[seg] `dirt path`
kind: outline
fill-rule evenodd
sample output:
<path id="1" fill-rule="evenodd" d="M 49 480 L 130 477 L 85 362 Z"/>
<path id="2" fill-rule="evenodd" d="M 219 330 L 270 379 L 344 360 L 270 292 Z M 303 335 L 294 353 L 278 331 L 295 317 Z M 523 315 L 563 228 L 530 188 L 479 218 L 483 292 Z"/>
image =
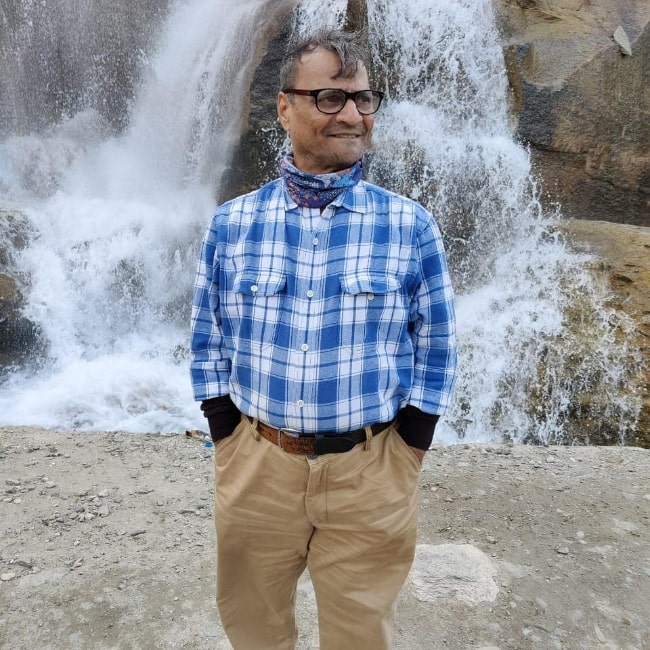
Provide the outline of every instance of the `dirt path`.
<path id="1" fill-rule="evenodd" d="M 395 649 L 523 650 L 527 649 L 642 650 L 650 649 L 650 451 L 633 448 L 546 448 L 465 445 L 435 448 L 426 457 L 421 480 L 421 521 L 418 560 L 402 595 L 397 617 Z M 184 436 L 55 432 L 21 428 L 0 428 L 0 647 L 4 649 L 228 649 L 214 606 L 212 495 L 212 451 Z M 318 648 L 313 593 L 307 576 L 299 584 L 300 650 Z M 443 577 L 426 573 L 442 563 L 447 572 Z M 478 567 L 484 573 L 475 580 L 463 572 Z M 448 560 L 454 556 L 461 563 L 454 567 Z"/>

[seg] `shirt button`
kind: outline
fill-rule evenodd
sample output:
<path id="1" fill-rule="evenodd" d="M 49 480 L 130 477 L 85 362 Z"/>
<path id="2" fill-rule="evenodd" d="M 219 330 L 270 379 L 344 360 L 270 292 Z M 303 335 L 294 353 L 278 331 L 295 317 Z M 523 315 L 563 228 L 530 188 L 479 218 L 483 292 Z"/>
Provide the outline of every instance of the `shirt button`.
<path id="1" fill-rule="evenodd" d="M 309 349 L 309 345 L 305 343 L 303 344 L 302 344 L 300 349 L 304 352 L 308 351 Z"/>
<path id="2" fill-rule="evenodd" d="M 304 400 L 298 400 L 296 403 L 297 406 L 301 408 L 305 406 L 305 404 Z"/>
<path id="3" fill-rule="evenodd" d="M 314 237 L 312 241 L 313 245 L 316 246 L 319 244 L 319 239 L 316 237 Z"/>
<path id="4" fill-rule="evenodd" d="M 312 298 L 314 295 L 314 294 L 313 290 L 308 290 L 306 293 L 306 294 L 308 298 Z"/>
<path id="5" fill-rule="evenodd" d="M 367 300 L 370 301 L 374 299 L 374 294 L 370 293 L 367 296 Z"/>
<path id="6" fill-rule="evenodd" d="M 250 288 L 251 292 L 255 293 L 257 292 L 259 288 L 258 285 L 252 285 Z"/>

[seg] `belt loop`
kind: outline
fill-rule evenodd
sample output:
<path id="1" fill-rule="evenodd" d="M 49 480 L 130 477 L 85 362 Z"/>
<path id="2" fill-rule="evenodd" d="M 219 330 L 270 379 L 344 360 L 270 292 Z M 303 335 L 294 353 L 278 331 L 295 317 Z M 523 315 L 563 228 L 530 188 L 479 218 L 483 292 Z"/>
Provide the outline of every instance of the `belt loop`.
<path id="1" fill-rule="evenodd" d="M 366 438 L 364 444 L 364 451 L 366 451 L 370 450 L 370 445 L 373 435 L 372 431 L 371 426 L 366 426 L 364 429 L 366 436 Z"/>
<path id="2" fill-rule="evenodd" d="M 249 419 L 253 430 L 253 437 L 255 441 L 259 441 L 261 439 L 261 435 L 258 430 L 258 419 L 256 418 Z"/>

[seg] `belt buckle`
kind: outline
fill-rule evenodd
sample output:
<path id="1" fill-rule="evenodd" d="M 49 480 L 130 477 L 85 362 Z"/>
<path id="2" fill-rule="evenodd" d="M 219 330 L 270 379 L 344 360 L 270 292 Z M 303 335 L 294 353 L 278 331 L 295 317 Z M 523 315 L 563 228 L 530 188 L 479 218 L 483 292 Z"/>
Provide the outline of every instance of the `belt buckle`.
<path id="1" fill-rule="evenodd" d="M 281 450 L 283 449 L 281 441 L 282 435 L 283 433 L 288 436 L 292 438 L 300 438 L 301 435 L 300 432 L 294 429 L 288 428 L 283 427 L 278 429 L 278 436 L 277 443 Z"/>

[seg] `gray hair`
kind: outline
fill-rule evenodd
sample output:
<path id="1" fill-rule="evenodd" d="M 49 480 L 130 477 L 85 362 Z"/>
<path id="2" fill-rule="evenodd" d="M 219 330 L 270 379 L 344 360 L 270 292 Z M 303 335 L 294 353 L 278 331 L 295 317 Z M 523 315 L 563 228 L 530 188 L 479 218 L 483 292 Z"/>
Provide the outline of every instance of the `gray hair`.
<path id="1" fill-rule="evenodd" d="M 368 54 L 366 43 L 367 39 L 365 33 L 361 31 L 351 32 L 346 32 L 339 29 L 323 28 L 299 41 L 289 45 L 280 70 L 280 89 L 293 87 L 302 55 L 320 48 L 334 52 L 340 60 L 340 68 L 335 78 L 351 78 L 356 74 L 360 66 L 365 64 Z"/>

